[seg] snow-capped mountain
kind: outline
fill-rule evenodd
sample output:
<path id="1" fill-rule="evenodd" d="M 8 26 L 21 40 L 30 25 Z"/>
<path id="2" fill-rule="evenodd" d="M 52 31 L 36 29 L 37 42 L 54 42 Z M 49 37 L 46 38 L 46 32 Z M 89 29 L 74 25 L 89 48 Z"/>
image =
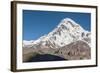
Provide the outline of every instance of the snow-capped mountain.
<path id="1" fill-rule="evenodd" d="M 81 40 L 85 42 L 89 45 L 90 45 L 90 39 L 91 41 L 90 37 L 91 39 L 91 33 L 90 32 L 83 29 L 80 25 L 81 24 L 77 24 L 76 22 L 69 18 L 66 18 L 62 20 L 61 21 L 56 28 L 49 33 L 45 35 L 34 41 L 30 40 L 32 41 L 23 41 L 23 47 L 27 47 L 25 46 L 30 47 L 37 48 L 38 47 L 53 48 L 59 48 L 67 45 L 71 43 L 76 41 Z"/>

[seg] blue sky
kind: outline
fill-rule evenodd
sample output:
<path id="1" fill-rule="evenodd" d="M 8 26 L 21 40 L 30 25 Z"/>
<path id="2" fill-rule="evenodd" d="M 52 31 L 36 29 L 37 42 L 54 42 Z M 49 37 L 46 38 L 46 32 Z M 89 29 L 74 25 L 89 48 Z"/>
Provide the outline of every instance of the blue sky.
<path id="1" fill-rule="evenodd" d="M 79 24 L 81 24 L 82 27 L 86 30 L 90 31 L 91 29 L 91 14 L 89 13 L 83 13 L 69 12 L 63 12 L 49 11 L 41 11 L 27 10 L 23 10 L 23 40 L 35 40 L 39 38 L 39 37 L 45 35 L 43 34 L 47 34 L 52 30 L 59 24 L 62 19 L 66 18 L 70 18 L 72 19 Z"/>

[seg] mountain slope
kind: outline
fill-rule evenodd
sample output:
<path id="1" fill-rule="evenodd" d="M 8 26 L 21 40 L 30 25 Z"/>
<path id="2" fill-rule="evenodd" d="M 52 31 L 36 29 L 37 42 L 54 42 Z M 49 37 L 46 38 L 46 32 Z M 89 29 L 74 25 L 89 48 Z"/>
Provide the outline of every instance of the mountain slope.
<path id="1" fill-rule="evenodd" d="M 43 48 L 43 47 L 35 49 L 33 48 L 27 48 L 29 49 L 25 48 L 23 50 L 23 62 L 27 62 L 31 59 L 34 59 L 33 62 L 35 59 L 37 55 L 40 55 L 41 58 L 41 55 L 45 55 L 45 54 L 57 56 L 66 60 L 77 60 L 90 59 L 91 57 L 91 49 L 88 44 L 80 40 L 79 41 L 73 42 L 67 45 L 60 48 L 52 49 L 54 48 Z M 50 57 L 45 58 L 44 56 L 44 58 L 42 57 L 44 61 L 48 61 L 49 59 L 48 58 Z"/>

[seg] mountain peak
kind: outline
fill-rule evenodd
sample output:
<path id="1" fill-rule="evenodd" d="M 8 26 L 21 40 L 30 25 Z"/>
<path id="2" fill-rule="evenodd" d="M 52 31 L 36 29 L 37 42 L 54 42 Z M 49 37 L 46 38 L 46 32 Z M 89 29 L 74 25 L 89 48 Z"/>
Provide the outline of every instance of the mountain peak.
<path id="1" fill-rule="evenodd" d="M 65 18 L 61 21 L 69 21 L 74 22 L 71 18 Z"/>
<path id="2" fill-rule="evenodd" d="M 79 23 L 78 25 L 76 22 L 69 18 L 63 18 L 65 19 L 61 20 L 60 24 L 56 27 L 59 27 L 57 28 L 62 27 L 70 29 L 73 29 L 75 27 L 79 27 Z"/>

